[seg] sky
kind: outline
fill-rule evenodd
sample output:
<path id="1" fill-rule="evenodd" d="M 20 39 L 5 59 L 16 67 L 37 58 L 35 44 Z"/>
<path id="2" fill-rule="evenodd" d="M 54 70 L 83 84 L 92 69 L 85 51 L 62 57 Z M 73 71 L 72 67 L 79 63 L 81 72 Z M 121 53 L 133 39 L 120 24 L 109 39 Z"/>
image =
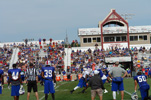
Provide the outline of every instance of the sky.
<path id="1" fill-rule="evenodd" d="M 30 39 L 34 38 L 34 40 L 38 40 L 39 38 L 43 39 L 43 38 L 47 39 L 47 40 L 51 38 L 54 40 L 64 40 L 67 33 L 69 40 L 69 42 L 76 39 L 79 41 L 78 33 L 78 29 L 81 28 L 97 28 L 98 26 L 98 22 L 103 20 L 108 14 L 111 10 L 111 9 L 115 9 L 118 14 L 134 14 L 131 19 L 128 20 L 129 24 L 129 26 L 134 26 L 151 25 L 151 8 L 150 3 L 151 5 L 151 0 L 96 0 L 0 0 L 0 42 L 17 42 L 22 41 L 26 38 Z"/>

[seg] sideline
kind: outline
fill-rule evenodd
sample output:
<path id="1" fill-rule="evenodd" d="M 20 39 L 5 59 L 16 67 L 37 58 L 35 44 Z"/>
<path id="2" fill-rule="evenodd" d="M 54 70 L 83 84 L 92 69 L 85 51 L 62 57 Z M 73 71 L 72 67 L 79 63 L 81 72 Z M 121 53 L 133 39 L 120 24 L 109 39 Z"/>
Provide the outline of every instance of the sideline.
<path id="1" fill-rule="evenodd" d="M 64 82 L 66 83 L 63 83 L 55 87 L 55 89 L 59 88 L 60 86 L 66 84 L 68 82 Z M 45 95 L 43 96 L 39 99 L 40 100 L 44 99 Z"/>

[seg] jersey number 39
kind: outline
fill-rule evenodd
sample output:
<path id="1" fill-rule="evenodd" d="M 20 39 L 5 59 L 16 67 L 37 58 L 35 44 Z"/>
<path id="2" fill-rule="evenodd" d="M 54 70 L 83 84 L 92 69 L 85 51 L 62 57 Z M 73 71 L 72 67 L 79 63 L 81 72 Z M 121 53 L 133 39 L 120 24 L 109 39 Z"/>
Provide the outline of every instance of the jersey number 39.
<path id="1" fill-rule="evenodd" d="M 44 76 L 45 78 L 50 77 L 52 77 L 52 70 L 44 70 L 45 74 Z"/>

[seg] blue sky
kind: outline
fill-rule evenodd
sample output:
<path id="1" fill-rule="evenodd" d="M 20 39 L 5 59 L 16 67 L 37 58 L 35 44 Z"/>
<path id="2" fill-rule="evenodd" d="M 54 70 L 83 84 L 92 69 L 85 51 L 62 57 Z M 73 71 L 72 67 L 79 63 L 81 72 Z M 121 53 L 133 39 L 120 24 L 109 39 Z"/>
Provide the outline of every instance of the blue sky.
<path id="1" fill-rule="evenodd" d="M 112 8 L 116 9 L 116 12 L 120 14 L 130 13 L 135 14 L 129 21 L 129 25 L 132 26 L 151 25 L 151 13 L 150 9 L 151 9 L 150 3 L 151 5 L 151 0 L 98 0 L 0 0 L 0 41 L 2 42 L 21 41 L 26 38 L 35 38 L 33 39 L 37 40 L 40 38 L 44 38 L 48 39 L 51 38 L 55 40 L 62 40 L 65 38 L 66 34 L 66 29 L 69 39 L 70 43 L 73 39 L 75 39 L 79 40 L 77 33 L 78 28 L 95 28 L 98 26 L 98 22 L 104 19 L 108 14 Z"/>

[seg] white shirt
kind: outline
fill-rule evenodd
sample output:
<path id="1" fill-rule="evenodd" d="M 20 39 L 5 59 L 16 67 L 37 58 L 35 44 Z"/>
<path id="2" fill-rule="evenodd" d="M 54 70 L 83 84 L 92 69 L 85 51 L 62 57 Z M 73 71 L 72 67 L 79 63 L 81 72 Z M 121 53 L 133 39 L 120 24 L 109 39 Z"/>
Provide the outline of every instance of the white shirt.
<path id="1" fill-rule="evenodd" d="M 103 75 L 102 80 L 103 80 L 107 79 L 106 75 Z"/>
<path id="2" fill-rule="evenodd" d="M 83 77 L 86 78 L 86 75 L 89 75 L 89 72 L 87 71 L 83 71 Z"/>

